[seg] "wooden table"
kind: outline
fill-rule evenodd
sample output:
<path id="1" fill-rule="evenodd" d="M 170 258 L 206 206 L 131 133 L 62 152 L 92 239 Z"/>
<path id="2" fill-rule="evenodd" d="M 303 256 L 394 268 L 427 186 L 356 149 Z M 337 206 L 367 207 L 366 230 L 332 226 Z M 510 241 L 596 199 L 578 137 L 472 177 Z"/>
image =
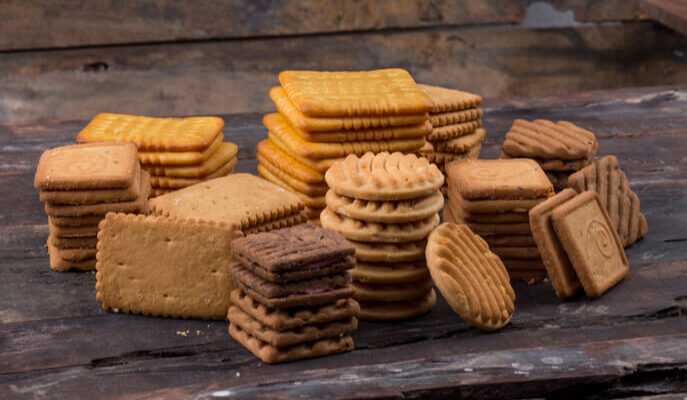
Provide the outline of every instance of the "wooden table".
<path id="1" fill-rule="evenodd" d="M 226 322 L 166 319 L 106 313 L 95 300 L 94 273 L 60 273 L 49 270 L 45 241 L 48 233 L 46 216 L 32 183 L 37 159 L 44 149 L 71 143 L 85 121 L 0 125 L 0 371 L 0 399 L 97 398 L 319 398 L 384 398 L 389 399 L 439 397 L 577 398 L 586 396 L 606 399 L 646 395 L 661 399 L 664 393 L 687 393 L 687 269 L 687 86 L 613 90 L 572 95 L 485 102 L 484 122 L 488 135 L 481 157 L 496 158 L 505 132 L 515 117 L 570 120 L 594 131 L 600 140 L 599 155 L 615 154 L 638 194 L 650 227 L 648 235 L 626 251 L 632 268 L 626 279 L 599 300 L 583 298 L 560 302 L 549 285 L 516 283 L 516 312 L 510 325 L 498 333 L 484 334 L 459 319 L 441 298 L 432 313 L 414 320 L 396 323 L 362 323 L 354 335 L 357 351 L 341 355 L 274 366 L 264 365 L 229 337 Z M 267 135 L 257 114 L 226 115 L 225 137 L 240 144 L 238 171 L 255 172 L 255 144 Z"/>

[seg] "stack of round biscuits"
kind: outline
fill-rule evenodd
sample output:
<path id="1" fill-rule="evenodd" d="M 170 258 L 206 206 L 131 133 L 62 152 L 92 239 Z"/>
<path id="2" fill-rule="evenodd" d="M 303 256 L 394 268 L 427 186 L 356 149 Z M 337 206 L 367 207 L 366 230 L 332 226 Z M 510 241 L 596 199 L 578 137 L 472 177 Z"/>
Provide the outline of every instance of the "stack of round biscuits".
<path id="1" fill-rule="evenodd" d="M 361 305 L 360 318 L 371 320 L 386 320 L 410 318 L 421 315 L 432 309 L 436 299 L 431 278 L 426 266 L 425 257 L 426 238 L 439 222 L 439 212 L 443 206 L 443 197 L 440 192 L 444 179 L 437 167 L 424 158 L 411 155 L 384 152 L 376 155 L 367 153 L 361 157 L 350 155 L 345 160 L 335 163 L 327 172 L 325 176 L 330 189 L 326 196 L 327 206 L 320 216 L 323 227 L 337 231 L 356 246 L 356 265 L 353 271 L 353 284 L 356 289 L 355 297 Z"/>

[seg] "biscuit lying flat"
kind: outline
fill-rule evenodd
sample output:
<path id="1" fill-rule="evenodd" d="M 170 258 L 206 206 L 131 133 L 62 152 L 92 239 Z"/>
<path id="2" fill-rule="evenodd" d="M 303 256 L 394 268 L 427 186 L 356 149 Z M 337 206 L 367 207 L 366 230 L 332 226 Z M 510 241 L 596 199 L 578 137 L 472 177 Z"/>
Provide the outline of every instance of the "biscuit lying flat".
<path id="1" fill-rule="evenodd" d="M 437 191 L 432 195 L 415 199 L 403 201 L 371 201 L 361 200 L 339 195 L 331 189 L 326 193 L 326 200 L 328 207 L 338 214 L 352 218 L 372 222 L 395 223 L 413 222 L 425 219 L 430 217 L 438 212 L 442 209 L 444 202 L 443 196 Z"/>

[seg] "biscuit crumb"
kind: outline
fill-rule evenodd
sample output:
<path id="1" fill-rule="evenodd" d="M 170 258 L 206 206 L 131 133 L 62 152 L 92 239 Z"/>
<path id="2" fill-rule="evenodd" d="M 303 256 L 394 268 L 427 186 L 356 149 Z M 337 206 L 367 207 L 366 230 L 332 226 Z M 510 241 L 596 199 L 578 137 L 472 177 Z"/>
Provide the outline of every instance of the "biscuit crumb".
<path id="1" fill-rule="evenodd" d="M 178 331 L 175 333 L 179 336 L 182 336 L 187 337 L 188 335 L 188 331 Z"/>

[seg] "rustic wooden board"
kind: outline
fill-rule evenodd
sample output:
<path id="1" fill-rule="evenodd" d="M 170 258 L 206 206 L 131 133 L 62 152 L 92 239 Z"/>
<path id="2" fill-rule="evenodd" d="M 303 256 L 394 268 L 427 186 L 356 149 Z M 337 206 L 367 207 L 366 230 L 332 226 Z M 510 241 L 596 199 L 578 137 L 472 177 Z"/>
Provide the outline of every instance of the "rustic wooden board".
<path id="1" fill-rule="evenodd" d="M 0 104 L 0 121 L 27 121 L 61 119 L 90 119 L 96 113 L 102 111 L 137 113 L 149 115 L 210 114 L 261 112 L 275 109 L 266 92 L 277 83 L 277 73 L 285 69 L 370 69 L 393 66 L 407 68 L 419 82 L 458 87 L 490 97 L 529 94 L 542 95 L 616 87 L 673 84 L 687 81 L 687 64 L 673 51 L 687 48 L 687 38 L 652 22 L 579 26 L 559 29 L 490 28 L 486 29 L 463 29 L 448 27 L 429 30 L 344 33 L 334 35 L 219 41 L 157 45 L 124 46 L 12 53 L 0 53 L 0 86 L 4 89 Z"/>
<path id="2" fill-rule="evenodd" d="M 0 50 L 17 50 L 92 46 L 103 45 L 258 37 L 282 35 L 298 35 L 343 32 L 489 24 L 513 24 L 521 21 L 531 0 L 498 0 L 457 2 L 440 0 L 375 0 L 349 1 L 345 0 L 231 1 L 205 1 L 200 4 L 196 1 L 146 0 L 133 2 L 72 0 L 58 3 L 48 0 L 31 1 L 12 0 L 0 2 L 0 16 L 4 17 L 0 26 Z M 559 11 L 573 11 L 577 21 L 612 21 L 637 19 L 641 14 L 637 0 L 608 0 L 600 4 L 591 0 L 556 0 L 551 2 Z"/>
<path id="3" fill-rule="evenodd" d="M 687 367 L 687 231 L 687 160 L 680 150 L 687 147 L 687 86 L 582 93 L 566 97 L 532 98 L 485 102 L 485 125 L 489 135 L 482 156 L 496 158 L 504 134 L 514 117 L 567 119 L 598 132 L 600 140 L 599 154 L 616 154 L 641 200 L 650 228 L 649 235 L 627 250 L 632 272 L 620 285 L 598 300 L 580 298 L 560 303 L 548 284 L 516 283 L 517 311 L 511 324 L 496 334 L 482 334 L 461 321 L 441 298 L 432 314 L 404 323 L 362 323 L 354 335 L 357 351 L 343 355 L 276 366 L 264 366 L 228 336 L 226 322 L 164 319 L 106 313 L 94 302 L 94 274 L 50 272 L 43 243 L 47 234 L 46 219 L 32 183 L 34 166 L 42 149 L 72 142 L 83 121 L 0 125 L 0 186 L 8 195 L 0 197 L 0 317 L 0 398 L 76 398 L 89 397 L 126 398 L 275 398 L 424 398 L 428 397 L 523 398 L 611 398 L 687 391 L 683 373 Z M 240 171 L 255 171 L 254 145 L 265 136 L 259 114 L 226 115 L 226 137 L 240 144 Z"/>
<path id="4" fill-rule="evenodd" d="M 687 3 L 679 0 L 642 0 L 640 4 L 642 9 L 654 19 L 671 28 L 687 36 Z"/>

